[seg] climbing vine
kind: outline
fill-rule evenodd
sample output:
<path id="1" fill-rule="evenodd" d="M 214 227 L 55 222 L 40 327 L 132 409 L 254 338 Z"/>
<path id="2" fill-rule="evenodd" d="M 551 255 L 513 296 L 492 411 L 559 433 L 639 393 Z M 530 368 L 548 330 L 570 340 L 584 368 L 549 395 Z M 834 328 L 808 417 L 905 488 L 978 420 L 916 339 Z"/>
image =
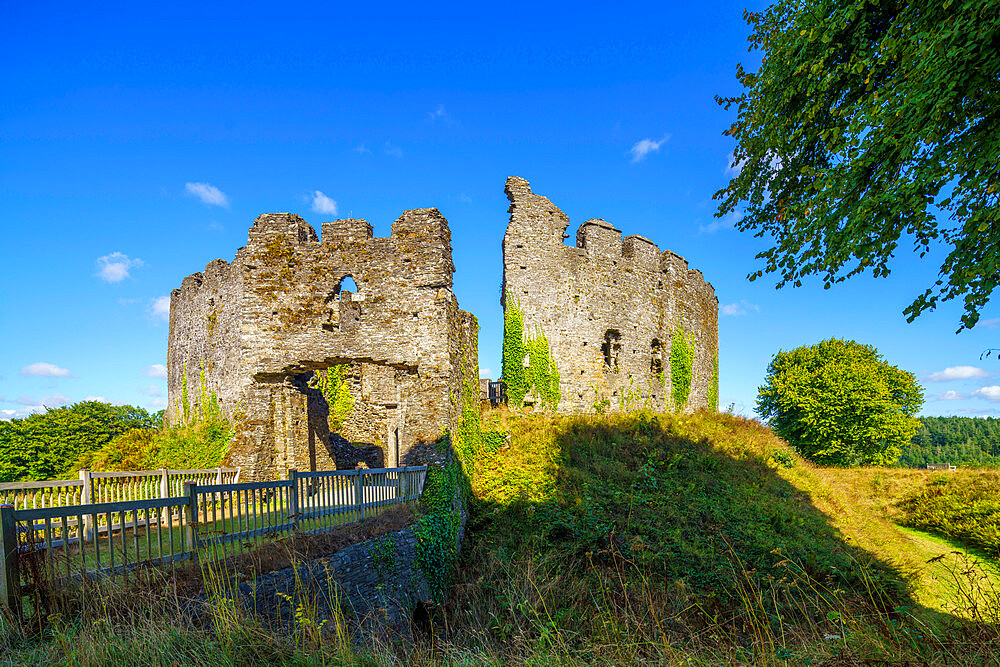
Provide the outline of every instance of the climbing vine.
<path id="1" fill-rule="evenodd" d="M 347 364 L 342 364 L 329 367 L 324 371 L 316 371 L 309 383 L 313 387 L 319 388 L 327 402 L 329 410 L 329 427 L 331 431 L 339 431 L 354 405 L 354 399 L 350 392 L 349 385 L 346 376 Z"/>
<path id="2" fill-rule="evenodd" d="M 396 572 L 396 544 L 390 537 L 386 537 L 381 540 L 373 543 L 369 549 L 369 557 L 371 558 L 372 564 L 379 578 L 380 582 L 385 583 L 387 579 Z"/>
<path id="3" fill-rule="evenodd" d="M 508 402 L 513 405 L 518 406 L 522 404 L 529 387 L 523 363 L 526 352 L 524 344 L 523 314 L 518 304 L 508 292 L 504 300 L 504 333 L 502 355 L 502 376 L 506 389 Z"/>
<path id="4" fill-rule="evenodd" d="M 677 326 L 673 335 L 670 361 L 671 370 L 672 395 L 675 408 L 679 410 L 685 406 L 689 397 L 693 373 L 694 349 L 694 343 L 681 328 Z"/>
<path id="5" fill-rule="evenodd" d="M 713 358 L 713 371 L 712 380 L 709 388 L 708 403 L 711 410 L 718 410 L 719 384 L 719 366 L 718 353 L 716 353 Z"/>
<path id="6" fill-rule="evenodd" d="M 445 466 L 429 466 L 424 489 L 421 499 L 423 514 L 417 523 L 415 531 L 416 541 L 416 564 L 426 578 L 432 599 L 440 603 L 444 598 L 453 577 L 458 554 L 458 532 L 460 524 L 460 517 L 454 506 L 455 498 L 460 490 L 461 464 L 453 457 Z"/>
<path id="7" fill-rule="evenodd" d="M 502 362 L 502 376 L 507 389 L 508 403 L 515 406 L 522 406 L 525 396 L 533 387 L 537 390 L 543 405 L 555 408 L 558 404 L 561 397 L 559 386 L 560 377 L 555 363 L 552 358 L 550 345 L 543 331 L 538 327 L 534 336 L 526 335 L 524 329 L 524 315 L 518 303 L 509 293 L 505 295 L 504 332 Z M 529 364 L 523 364 L 526 356 Z"/>

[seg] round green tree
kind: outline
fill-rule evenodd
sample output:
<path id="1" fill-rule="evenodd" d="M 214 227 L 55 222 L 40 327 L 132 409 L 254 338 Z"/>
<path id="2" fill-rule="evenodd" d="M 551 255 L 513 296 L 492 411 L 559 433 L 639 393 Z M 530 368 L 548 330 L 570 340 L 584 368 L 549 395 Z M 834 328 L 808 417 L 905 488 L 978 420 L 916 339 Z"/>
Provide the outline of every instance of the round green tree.
<path id="1" fill-rule="evenodd" d="M 899 458 L 902 447 L 912 439 L 921 423 L 914 416 L 923 403 L 923 391 L 913 374 L 889 364 L 874 347 L 851 341 L 829 339 L 814 345 L 778 352 L 770 363 L 764 385 L 758 390 L 757 411 L 778 435 L 784 438 L 804 456 L 822 464 L 839 465 L 890 465 Z"/>

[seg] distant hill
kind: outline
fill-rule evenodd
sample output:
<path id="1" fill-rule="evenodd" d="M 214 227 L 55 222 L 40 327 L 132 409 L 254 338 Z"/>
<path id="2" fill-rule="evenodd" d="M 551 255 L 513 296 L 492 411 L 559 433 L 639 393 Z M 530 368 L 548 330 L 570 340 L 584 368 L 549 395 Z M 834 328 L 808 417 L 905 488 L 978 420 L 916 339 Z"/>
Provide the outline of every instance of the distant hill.
<path id="1" fill-rule="evenodd" d="M 921 417 L 922 426 L 908 446 L 904 448 L 898 464 L 902 467 L 924 467 L 928 464 L 943 463 L 967 466 L 1000 466 L 1000 419 L 992 418 L 948 417 Z"/>

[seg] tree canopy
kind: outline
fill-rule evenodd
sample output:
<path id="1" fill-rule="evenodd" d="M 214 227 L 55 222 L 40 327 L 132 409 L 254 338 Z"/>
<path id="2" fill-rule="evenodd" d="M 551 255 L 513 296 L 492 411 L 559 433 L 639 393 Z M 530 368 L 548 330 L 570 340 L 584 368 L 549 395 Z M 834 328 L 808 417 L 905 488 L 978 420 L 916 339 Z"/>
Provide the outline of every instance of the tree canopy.
<path id="1" fill-rule="evenodd" d="M 895 367 L 884 360 L 875 348 L 852 341 L 829 339 L 815 345 L 777 352 L 769 365 L 764 385 L 758 390 L 757 411 L 776 433 L 785 439 L 803 455 L 819 463 L 837 465 L 890 465 L 899 458 L 902 447 L 911 441 L 921 423 L 914 416 L 923 403 L 923 393 L 913 374 Z"/>
<path id="2" fill-rule="evenodd" d="M 922 255 L 939 245 L 947 250 L 938 279 L 904 310 L 909 322 L 942 300 L 963 297 L 965 310 L 959 329 L 974 326 L 1000 279 L 1000 50 L 1000 12 L 994 0 L 779 0 L 762 12 L 745 14 L 752 31 L 750 45 L 764 53 L 757 73 L 737 67 L 737 77 L 745 89 L 740 96 L 716 99 L 727 109 L 736 104 L 738 118 L 725 133 L 737 140 L 732 166 L 740 172 L 713 197 L 721 200 L 716 216 L 736 215 L 738 229 L 773 238 L 775 245 L 757 256 L 764 264 L 750 279 L 774 272 L 780 276 L 777 286 L 799 285 L 805 276 L 820 275 L 826 287 L 869 269 L 877 277 L 889 275 L 889 261 L 903 238 Z"/>
<path id="3" fill-rule="evenodd" d="M 133 429 L 151 429 L 160 427 L 160 415 L 152 415 L 142 408 L 126 405 L 116 406 L 96 401 L 83 401 L 67 407 L 49 409 L 44 413 L 31 415 L 26 418 L 0 422 L 0 482 L 46 480 L 65 476 L 83 454 L 98 450 L 117 436 Z"/>

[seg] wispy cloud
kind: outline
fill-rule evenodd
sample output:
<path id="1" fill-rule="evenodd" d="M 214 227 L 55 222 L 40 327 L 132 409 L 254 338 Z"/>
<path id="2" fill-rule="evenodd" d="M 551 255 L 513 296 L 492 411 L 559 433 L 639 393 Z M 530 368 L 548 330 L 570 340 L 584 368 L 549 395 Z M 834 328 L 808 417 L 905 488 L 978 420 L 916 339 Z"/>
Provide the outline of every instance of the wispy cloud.
<path id="1" fill-rule="evenodd" d="M 448 124 L 454 124 L 455 122 L 453 118 L 445 109 L 444 104 L 439 104 L 435 110 L 427 113 L 427 120 L 432 123 L 438 121 L 444 122 Z"/>
<path id="2" fill-rule="evenodd" d="M 631 147 L 629 151 L 632 156 L 632 162 L 635 163 L 642 161 L 651 153 L 659 152 L 662 145 L 670 138 L 669 135 L 664 135 L 661 139 L 657 140 L 645 138 L 637 142 Z"/>
<path id="3" fill-rule="evenodd" d="M 167 402 L 164 398 L 154 398 L 149 401 L 148 405 L 153 409 L 162 409 L 167 407 Z"/>
<path id="4" fill-rule="evenodd" d="M 699 232 L 704 233 L 714 233 L 720 230 L 727 229 L 733 229 L 738 222 L 744 218 L 744 212 L 740 209 L 735 209 L 722 218 L 717 218 L 707 225 L 703 225 L 699 226 Z"/>
<path id="5" fill-rule="evenodd" d="M 155 385 L 149 385 L 147 388 L 138 390 L 143 394 L 155 398 L 163 397 L 163 392 L 162 388 Z"/>
<path id="6" fill-rule="evenodd" d="M 196 197 L 203 203 L 207 205 L 213 205 L 225 208 L 229 207 L 229 197 L 215 186 L 208 183 L 188 182 L 185 185 L 186 192 Z"/>
<path id="7" fill-rule="evenodd" d="M 169 321 L 170 305 L 170 296 L 160 296 L 151 300 L 149 308 L 149 312 L 154 318 L 165 322 Z"/>
<path id="8" fill-rule="evenodd" d="M 372 152 L 366 145 L 362 143 L 351 150 L 360 154 L 371 154 Z"/>
<path id="9" fill-rule="evenodd" d="M 1000 324 L 1000 318 L 989 318 L 991 319 L 981 320 L 973 327 L 975 328 L 996 329 Z"/>
<path id="10" fill-rule="evenodd" d="M 167 368 L 162 364 L 154 364 L 143 368 L 143 374 L 148 377 L 165 379 L 167 376 Z"/>
<path id="11" fill-rule="evenodd" d="M 385 144 L 384 151 L 385 155 L 397 158 L 401 158 L 403 154 L 402 148 L 392 145 L 388 140 Z"/>
<path id="12" fill-rule="evenodd" d="M 323 214 L 333 215 L 337 214 L 337 204 L 335 200 L 329 197 L 317 189 L 314 193 L 312 201 L 312 211 Z"/>
<path id="13" fill-rule="evenodd" d="M 934 382 L 941 382 L 985 377 L 990 374 L 982 369 L 971 366 L 958 366 L 954 367 L 948 367 L 943 371 L 930 374 L 925 378 L 929 381 Z"/>
<path id="14" fill-rule="evenodd" d="M 492 375 L 492 370 L 488 368 L 480 368 L 479 371 L 480 377 L 486 378 L 490 378 Z"/>
<path id="15" fill-rule="evenodd" d="M 752 311 L 755 312 L 761 311 L 758 305 L 751 303 L 746 300 L 739 300 L 741 301 L 723 305 L 720 309 L 720 315 L 727 316 L 740 316 L 745 315 Z"/>
<path id="16" fill-rule="evenodd" d="M 938 400 L 947 401 L 956 400 L 960 400 L 966 397 L 962 394 L 954 390 L 949 390 L 942 393 L 937 396 Z"/>
<path id="17" fill-rule="evenodd" d="M 0 420 L 4 421 L 8 421 L 12 419 L 22 419 L 32 414 L 42 413 L 45 412 L 45 406 L 39 405 L 34 405 L 16 409 L 6 409 L 0 410 Z"/>
<path id="18" fill-rule="evenodd" d="M 25 376 L 48 377 L 72 377 L 69 370 L 48 362 L 36 362 L 26 366 L 21 369 L 20 374 Z"/>
<path id="19" fill-rule="evenodd" d="M 98 271 L 96 275 L 105 281 L 111 283 L 116 283 L 130 277 L 130 269 L 143 266 L 143 261 L 138 258 L 130 258 L 126 255 L 117 251 L 101 257 L 96 260 Z"/>
<path id="20" fill-rule="evenodd" d="M 20 396 L 12 401 L 13 403 L 31 408 L 40 407 L 59 407 L 67 404 L 71 402 L 70 398 L 60 393 L 56 393 L 48 396 L 45 396 L 40 399 L 30 396 Z"/>
<path id="21" fill-rule="evenodd" d="M 992 401 L 1000 401 L 1000 386 L 994 385 L 993 386 L 983 387 L 971 393 L 971 396 L 981 398 Z"/>
<path id="22" fill-rule="evenodd" d="M 740 174 L 745 164 L 745 160 L 737 161 L 736 162 L 734 153 L 730 153 L 727 158 L 727 163 L 724 173 L 727 177 L 734 177 Z"/>
<path id="23" fill-rule="evenodd" d="M 108 402 L 106 398 L 102 396 L 87 395 L 83 400 L 86 401 L 93 401 L 105 403 Z"/>

